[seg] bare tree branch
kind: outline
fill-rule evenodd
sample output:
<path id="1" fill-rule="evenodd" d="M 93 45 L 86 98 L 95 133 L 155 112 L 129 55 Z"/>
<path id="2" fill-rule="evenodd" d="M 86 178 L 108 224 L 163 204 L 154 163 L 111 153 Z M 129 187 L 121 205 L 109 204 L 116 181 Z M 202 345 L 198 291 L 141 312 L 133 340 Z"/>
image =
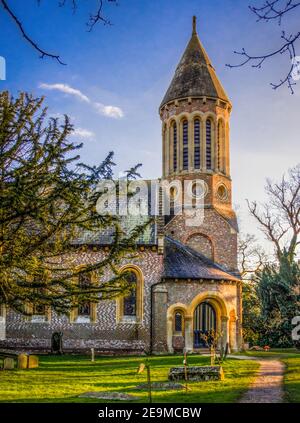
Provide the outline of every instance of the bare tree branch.
<path id="1" fill-rule="evenodd" d="M 254 236 L 250 234 L 244 235 L 246 236 L 240 235 L 238 241 L 238 253 L 239 269 L 243 280 L 248 280 L 268 262 L 268 258 L 266 254 L 262 248 L 258 245 L 256 240 Z"/>
<path id="2" fill-rule="evenodd" d="M 234 65 L 230 64 L 225 64 L 230 68 L 235 68 L 244 66 L 250 63 L 253 68 L 261 69 L 264 62 L 270 59 L 281 55 L 286 54 L 290 62 L 289 67 L 285 76 L 279 80 L 279 82 L 270 84 L 275 90 L 286 84 L 293 95 L 294 93 L 293 85 L 296 85 L 294 75 L 300 75 L 298 58 L 296 50 L 297 43 L 300 39 L 300 31 L 287 35 L 284 29 L 281 33 L 282 44 L 276 49 L 270 52 L 258 55 L 249 54 L 243 47 L 241 51 L 234 51 L 235 54 L 242 57 L 242 61 L 238 64 Z M 249 6 L 249 8 L 256 16 L 258 21 L 268 22 L 272 20 L 278 20 L 278 24 L 281 25 L 283 16 L 284 16 L 295 10 L 300 4 L 300 2 L 295 2 L 292 0 L 287 0 L 283 6 L 280 0 L 267 1 L 261 7 Z"/>
<path id="3" fill-rule="evenodd" d="M 293 3 L 293 0 L 288 0 L 284 6 L 280 9 L 275 8 L 279 4 L 280 6 L 280 0 L 274 0 L 272 1 L 268 1 L 261 7 L 249 6 L 249 9 L 258 17 L 257 21 L 264 20 L 268 22 L 270 20 L 278 20 L 278 24 L 281 25 L 282 17 L 300 5 L 300 2 Z"/>
<path id="4" fill-rule="evenodd" d="M 268 203 L 263 205 L 262 211 L 259 210 L 256 202 L 248 203 L 250 213 L 255 217 L 266 236 L 275 246 L 276 253 L 278 260 L 286 250 L 290 258 L 293 258 L 298 244 L 299 246 L 300 222 L 300 165 L 297 166 L 289 170 L 288 179 L 284 176 L 279 183 L 272 183 L 269 179 L 265 189 L 269 199 Z"/>
<path id="5" fill-rule="evenodd" d="M 47 57 L 56 60 L 59 64 L 65 65 L 65 63 L 61 60 L 60 56 L 47 51 L 41 48 L 38 43 L 29 36 L 22 23 L 18 16 L 14 13 L 7 0 L 0 0 L 0 4 L 2 5 L 4 10 L 11 18 L 14 22 L 21 33 L 23 38 L 38 52 L 41 58 Z M 96 12 L 91 14 L 87 23 L 88 31 L 91 32 L 97 23 L 101 22 L 105 25 L 111 25 L 111 21 L 103 15 L 103 8 L 105 2 L 113 3 L 117 4 L 117 0 L 96 0 L 97 4 Z M 78 0 L 70 0 L 72 7 L 73 13 L 75 13 L 77 9 L 78 4 Z M 63 7 L 67 4 L 67 0 L 58 0 L 58 6 Z M 40 7 L 41 3 L 41 0 L 37 0 L 37 3 Z"/>
<path id="6" fill-rule="evenodd" d="M 104 17 L 102 12 L 103 6 L 103 0 L 99 0 L 99 4 L 96 13 L 92 14 L 90 14 L 89 20 L 87 24 L 88 28 L 88 32 L 91 32 L 96 24 L 99 22 L 101 22 L 105 25 L 111 25 L 111 21 L 108 18 Z M 108 2 L 115 3 L 116 3 L 116 0 L 108 0 Z"/>
<path id="7" fill-rule="evenodd" d="M 12 18 L 19 29 L 22 35 L 29 44 L 36 50 L 40 53 L 40 57 L 42 58 L 47 57 L 57 60 L 60 64 L 65 65 L 61 60 L 59 55 L 56 55 L 48 52 L 39 47 L 39 45 L 34 41 L 29 36 L 24 29 L 22 24 L 18 18 L 13 12 L 6 1 L 4 0 L 0 0 L 2 5 L 4 9 L 11 17 Z"/>

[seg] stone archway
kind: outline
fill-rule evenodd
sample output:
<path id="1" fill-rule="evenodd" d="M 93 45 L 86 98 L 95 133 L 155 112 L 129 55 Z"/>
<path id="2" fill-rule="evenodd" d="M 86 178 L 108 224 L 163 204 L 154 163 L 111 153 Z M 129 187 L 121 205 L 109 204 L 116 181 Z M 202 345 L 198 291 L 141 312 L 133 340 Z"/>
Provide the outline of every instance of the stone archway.
<path id="1" fill-rule="evenodd" d="M 195 344 L 195 331 L 199 322 L 196 321 L 198 307 L 205 303 L 207 308 L 204 312 L 208 310 L 208 314 L 211 313 L 200 323 L 203 324 L 202 329 L 213 329 L 222 334 L 222 339 L 220 339 L 220 343 L 226 344 L 226 342 L 229 342 L 228 311 L 224 300 L 219 293 L 212 291 L 206 291 L 206 292 L 198 294 L 192 301 L 187 310 L 187 312 L 191 317 L 190 328 L 189 333 L 186 334 L 186 347 L 189 351 L 204 346 Z"/>
<path id="2" fill-rule="evenodd" d="M 186 351 L 193 351 L 195 348 L 194 343 L 195 311 L 200 304 L 204 303 L 209 305 L 214 311 L 215 315 L 215 330 L 222 333 L 222 339 L 219 340 L 225 344 L 229 341 L 229 318 L 226 304 L 220 294 L 214 291 L 206 291 L 195 296 L 189 305 L 178 303 L 172 304 L 167 311 L 167 343 L 169 352 L 174 352 L 173 343 L 172 341 L 174 333 L 173 329 L 175 312 L 179 310 L 182 311 L 184 318 L 184 342 Z M 230 346 L 233 345 L 231 341 Z"/>
<path id="3" fill-rule="evenodd" d="M 193 340 L 193 348 L 206 348 L 208 347 L 204 340 L 203 336 L 207 335 L 210 331 L 217 331 L 217 315 L 214 306 L 207 301 L 203 301 L 195 308 L 193 318 L 193 331 L 194 335 Z"/>

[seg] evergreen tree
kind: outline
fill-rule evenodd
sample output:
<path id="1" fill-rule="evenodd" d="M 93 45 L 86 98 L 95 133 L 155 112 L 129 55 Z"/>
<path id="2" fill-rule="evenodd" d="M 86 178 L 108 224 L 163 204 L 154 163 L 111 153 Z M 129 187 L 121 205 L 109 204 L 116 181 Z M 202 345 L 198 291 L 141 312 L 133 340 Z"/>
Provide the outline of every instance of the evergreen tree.
<path id="1" fill-rule="evenodd" d="M 300 314 L 300 271 L 299 266 L 295 261 L 290 259 L 290 255 L 287 251 L 281 258 L 279 265 L 266 265 L 262 271 L 258 272 L 256 279 L 257 285 L 257 295 L 261 304 L 261 342 L 272 346 L 283 347 L 293 346 L 293 342 L 291 337 L 292 329 L 292 319 L 296 316 Z"/>
<path id="2" fill-rule="evenodd" d="M 101 179 L 111 179 L 113 175 L 113 152 L 99 166 L 91 167 L 80 164 L 78 152 L 81 146 L 70 140 L 73 128 L 67 115 L 61 124 L 58 119 L 47 118 L 47 109 L 43 107 L 43 98 L 36 98 L 23 92 L 15 99 L 6 91 L 0 95 L 0 303 L 22 313 L 26 313 L 26 304 L 40 304 L 44 306 L 50 306 L 59 312 L 65 312 L 81 301 L 97 301 L 101 298 L 112 298 L 129 289 L 125 277 L 118 274 L 117 267 L 124 256 L 132 255 L 135 247 L 136 239 L 143 233 L 148 222 L 136 226 L 127 234 L 123 231 L 119 216 L 102 216 L 97 213 L 95 205 L 102 194 L 96 189 Z M 106 255 L 100 260 L 76 269 L 70 258 L 70 242 L 83 233 L 98 234 L 108 229 L 113 235 L 113 240 Z M 77 285 L 79 274 L 94 272 L 102 282 L 82 289 Z M 128 172 L 128 180 L 136 175 L 136 167 Z M 106 277 L 107 269 L 111 271 L 112 277 Z M 79 251 L 73 246 L 73 254 Z"/>

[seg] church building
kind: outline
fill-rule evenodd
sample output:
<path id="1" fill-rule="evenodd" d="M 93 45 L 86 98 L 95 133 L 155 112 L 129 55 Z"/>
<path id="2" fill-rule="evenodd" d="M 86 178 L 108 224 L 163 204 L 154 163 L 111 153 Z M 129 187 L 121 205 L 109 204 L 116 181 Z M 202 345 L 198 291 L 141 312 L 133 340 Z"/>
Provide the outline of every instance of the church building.
<path id="1" fill-rule="evenodd" d="M 138 255 L 124 260 L 119 272 L 129 271 L 129 278 L 134 287 L 130 295 L 108 300 L 102 300 L 97 304 L 87 303 L 75 309 L 68 315 L 57 315 L 55 311 L 41 307 L 32 308 L 32 316 L 25 317 L 7 309 L 5 328 L 1 333 L 0 347 L 50 351 L 52 333 L 59 331 L 63 333 L 63 344 L 65 351 L 75 352 L 86 351 L 93 347 L 97 353 L 172 353 L 178 351 L 197 351 L 206 347 L 203 336 L 210 330 L 214 330 L 220 335 L 219 343 L 228 344 L 231 351 L 239 350 L 242 344 L 242 322 L 241 281 L 237 266 L 237 239 L 238 227 L 235 213 L 232 208 L 232 192 L 230 172 L 230 117 L 232 105 L 198 36 L 194 16 L 191 37 L 176 70 L 173 78 L 159 107 L 159 113 L 162 123 L 162 179 L 170 182 L 201 181 L 203 201 L 203 220 L 201 225 L 188 225 L 184 214 L 175 213 L 158 220 L 138 241 Z M 103 233 L 96 237 L 83 234 L 70 251 L 70 257 L 76 266 L 96 262 L 107 254 L 111 240 L 109 234 Z M 79 283 L 97 283 L 91 274 L 91 281 L 79 279 Z M 171 196 L 179 195 L 174 185 Z"/>

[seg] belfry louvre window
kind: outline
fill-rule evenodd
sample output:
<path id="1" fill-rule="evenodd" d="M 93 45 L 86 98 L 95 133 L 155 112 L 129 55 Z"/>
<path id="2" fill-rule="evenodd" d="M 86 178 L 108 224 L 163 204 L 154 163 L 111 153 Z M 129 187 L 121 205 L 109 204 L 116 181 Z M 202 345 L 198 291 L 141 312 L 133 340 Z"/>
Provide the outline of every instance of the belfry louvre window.
<path id="1" fill-rule="evenodd" d="M 188 169 L 188 121 L 186 120 L 184 120 L 182 126 L 183 144 L 183 169 L 186 170 Z"/>
<path id="2" fill-rule="evenodd" d="M 224 125 L 222 121 L 219 121 L 218 126 L 218 143 L 217 147 L 218 151 L 217 162 L 218 170 L 224 172 L 224 141 L 225 143 L 224 136 Z"/>
<path id="3" fill-rule="evenodd" d="M 125 298 L 124 296 L 123 307 L 123 315 L 126 316 L 136 316 L 137 307 L 136 306 L 137 294 L 136 296 L 137 286 L 137 278 L 136 273 L 131 271 L 131 272 L 126 273 L 126 279 L 127 281 L 130 285 L 130 293 Z"/>
<path id="4" fill-rule="evenodd" d="M 200 153 L 200 121 L 199 119 L 195 119 L 194 124 L 194 168 L 196 169 L 200 169 L 200 162 L 201 158 Z"/>
<path id="5" fill-rule="evenodd" d="M 206 122 L 206 167 L 207 169 L 211 169 L 212 167 L 212 124 L 210 119 L 209 118 Z"/>
<path id="6" fill-rule="evenodd" d="M 175 121 L 173 124 L 173 170 L 176 171 L 177 169 L 177 126 Z"/>

